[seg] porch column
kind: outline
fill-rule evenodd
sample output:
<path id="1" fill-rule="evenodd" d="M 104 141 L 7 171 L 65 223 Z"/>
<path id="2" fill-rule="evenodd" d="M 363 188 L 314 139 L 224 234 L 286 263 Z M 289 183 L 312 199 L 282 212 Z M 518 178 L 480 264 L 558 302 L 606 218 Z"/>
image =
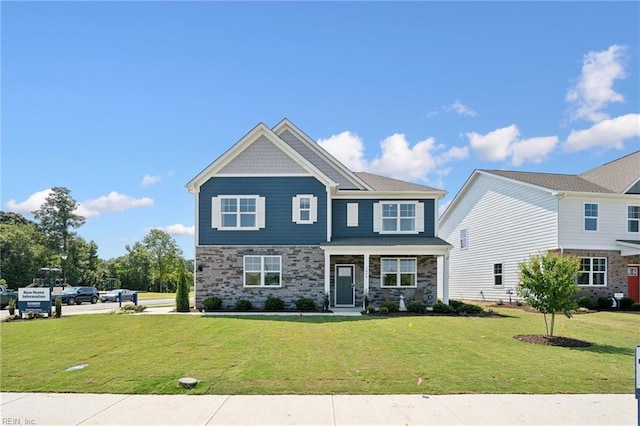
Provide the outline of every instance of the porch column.
<path id="1" fill-rule="evenodd" d="M 449 251 L 448 251 L 443 257 L 443 294 L 442 292 L 443 298 L 443 303 L 449 305 Z"/>
<path id="2" fill-rule="evenodd" d="M 364 263 L 363 268 L 364 272 L 363 281 L 363 288 L 364 294 L 368 294 L 369 292 L 369 262 L 370 254 L 365 252 L 364 257 Z"/>
<path id="3" fill-rule="evenodd" d="M 330 264 L 330 255 L 326 250 L 324 253 L 324 262 L 325 266 L 324 275 L 324 290 L 325 294 L 330 294 L 330 269 L 331 271 Z"/>

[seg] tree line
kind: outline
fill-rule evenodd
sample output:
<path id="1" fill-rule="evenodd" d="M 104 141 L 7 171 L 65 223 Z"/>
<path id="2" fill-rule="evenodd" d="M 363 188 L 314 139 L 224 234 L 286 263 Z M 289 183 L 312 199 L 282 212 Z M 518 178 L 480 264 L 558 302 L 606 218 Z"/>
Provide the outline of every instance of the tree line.
<path id="1" fill-rule="evenodd" d="M 98 246 L 94 241 L 86 241 L 76 231 L 86 222 L 85 218 L 75 213 L 78 205 L 66 187 L 55 187 L 40 208 L 32 212 L 34 220 L 30 220 L 20 214 L 0 211 L 0 278 L 4 279 L 10 288 L 23 287 L 33 282 L 40 268 L 60 268 L 68 284 L 94 286 L 102 290 L 113 288 L 125 288 L 142 291 L 174 292 L 184 273 L 190 283 L 193 277 L 193 261 L 184 259 L 182 251 L 170 235 L 160 229 L 153 229 L 139 242 L 125 246 L 126 254 L 109 260 L 99 259 Z"/>

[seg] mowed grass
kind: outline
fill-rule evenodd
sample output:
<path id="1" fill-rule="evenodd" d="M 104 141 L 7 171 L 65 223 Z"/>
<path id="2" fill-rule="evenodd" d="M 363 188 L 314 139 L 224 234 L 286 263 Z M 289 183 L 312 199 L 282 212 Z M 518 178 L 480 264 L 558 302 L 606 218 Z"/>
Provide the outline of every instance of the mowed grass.
<path id="1" fill-rule="evenodd" d="M 573 319 L 559 318 L 556 334 L 594 342 L 593 347 L 576 349 L 528 344 L 512 339 L 515 334 L 539 334 L 545 332 L 541 314 L 508 309 L 501 309 L 510 317 L 493 318 L 433 316 L 411 317 L 208 317 L 188 315 L 111 315 L 101 314 L 70 316 L 57 319 L 1 323 L 0 390 L 8 392 L 69 392 L 159 394 L 376 394 L 539 393 L 632 393 L 634 386 L 634 348 L 640 341 L 640 314 L 609 312 L 576 315 Z M 188 391 L 179 387 L 177 379 L 184 376 L 194 377 L 201 381 L 196 388 Z M 70 371 L 65 369 L 80 364 L 88 364 L 85 369 Z M 419 376 L 425 380 L 421 386 L 417 384 Z"/>

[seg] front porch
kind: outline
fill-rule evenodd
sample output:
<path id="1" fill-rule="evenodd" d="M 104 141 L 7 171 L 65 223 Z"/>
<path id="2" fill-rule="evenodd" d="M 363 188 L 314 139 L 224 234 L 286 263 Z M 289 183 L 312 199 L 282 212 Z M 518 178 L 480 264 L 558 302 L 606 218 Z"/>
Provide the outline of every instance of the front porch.
<path id="1" fill-rule="evenodd" d="M 448 303 L 448 266 L 450 245 L 439 238 L 407 237 L 381 237 L 377 238 L 360 238 L 338 239 L 321 245 L 325 255 L 324 268 L 325 294 L 330 294 L 330 304 L 331 308 L 358 307 L 365 309 L 365 298 L 371 304 L 378 305 L 387 299 L 399 302 L 402 298 L 407 302 L 415 300 L 423 302 L 430 306 L 436 303 L 438 294 L 437 259 L 442 258 L 443 264 L 442 291 L 444 303 Z"/>

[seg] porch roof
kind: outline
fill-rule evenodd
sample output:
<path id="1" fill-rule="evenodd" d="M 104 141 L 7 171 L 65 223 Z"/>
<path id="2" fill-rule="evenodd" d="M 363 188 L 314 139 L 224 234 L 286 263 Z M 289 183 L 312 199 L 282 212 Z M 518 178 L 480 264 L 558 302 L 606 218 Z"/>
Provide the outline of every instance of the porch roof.
<path id="1" fill-rule="evenodd" d="M 330 242 L 323 243 L 319 246 L 329 254 L 379 254 L 383 255 L 394 254 L 417 255 L 445 255 L 453 245 L 440 238 L 436 237 L 405 237 L 399 236 L 397 237 L 377 237 L 345 238 L 335 238 Z"/>
<path id="2" fill-rule="evenodd" d="M 640 255 L 640 240 L 616 240 L 616 244 L 620 247 L 622 256 Z"/>

